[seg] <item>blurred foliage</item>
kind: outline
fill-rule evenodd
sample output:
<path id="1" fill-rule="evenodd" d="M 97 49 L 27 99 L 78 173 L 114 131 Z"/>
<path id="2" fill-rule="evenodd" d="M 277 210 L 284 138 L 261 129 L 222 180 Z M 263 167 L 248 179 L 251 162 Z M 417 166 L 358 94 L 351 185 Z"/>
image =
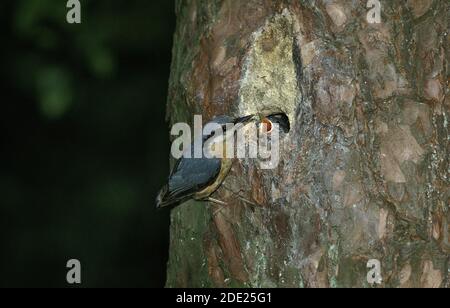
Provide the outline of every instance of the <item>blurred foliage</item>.
<path id="1" fill-rule="evenodd" d="M 0 216 L 1 235 L 0 286 L 65 286 L 66 265 L 67 259 L 76 258 L 82 262 L 83 286 L 163 286 L 168 248 L 168 213 L 154 211 L 154 198 L 168 173 L 168 129 L 164 119 L 174 23 L 173 1 L 154 1 L 140 0 L 128 1 L 82 0 L 82 24 L 72 25 L 66 22 L 66 1 L 46 0 L 11 0 L 0 2 L 0 21 L 2 26 L 1 89 L 3 96 L 1 105 Z"/>

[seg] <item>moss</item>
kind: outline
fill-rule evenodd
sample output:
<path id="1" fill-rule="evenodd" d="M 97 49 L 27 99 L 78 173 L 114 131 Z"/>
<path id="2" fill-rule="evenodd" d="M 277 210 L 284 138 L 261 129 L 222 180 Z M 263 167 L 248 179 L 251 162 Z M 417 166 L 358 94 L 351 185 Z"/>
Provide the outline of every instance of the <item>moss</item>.
<path id="1" fill-rule="evenodd" d="M 172 211 L 172 219 L 171 224 L 177 226 L 176 230 L 172 228 L 171 237 L 171 242 L 170 257 L 168 265 L 168 277 L 166 285 L 168 287 L 184 286 L 195 287 L 208 287 L 213 285 L 209 278 L 207 264 L 207 260 L 203 250 L 203 234 L 205 233 L 210 216 L 204 204 L 192 201 Z"/>
<path id="2" fill-rule="evenodd" d="M 328 254 L 329 274 L 328 276 L 330 287 L 335 288 L 339 287 L 338 286 L 337 275 L 339 268 L 339 249 L 337 245 L 333 244 L 329 246 L 327 254 Z"/>

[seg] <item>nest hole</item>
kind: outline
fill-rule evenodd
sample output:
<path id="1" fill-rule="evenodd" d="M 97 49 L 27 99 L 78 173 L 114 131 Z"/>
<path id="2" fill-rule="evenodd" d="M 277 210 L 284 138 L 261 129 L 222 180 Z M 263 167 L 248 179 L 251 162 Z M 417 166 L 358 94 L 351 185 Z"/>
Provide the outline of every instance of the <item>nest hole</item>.
<path id="1" fill-rule="evenodd" d="M 284 113 L 275 113 L 277 114 L 272 114 L 267 116 L 261 120 L 262 128 L 264 133 L 270 133 L 273 129 L 274 124 L 278 124 L 281 131 L 285 133 L 289 133 L 290 129 L 290 122 L 288 116 Z"/>

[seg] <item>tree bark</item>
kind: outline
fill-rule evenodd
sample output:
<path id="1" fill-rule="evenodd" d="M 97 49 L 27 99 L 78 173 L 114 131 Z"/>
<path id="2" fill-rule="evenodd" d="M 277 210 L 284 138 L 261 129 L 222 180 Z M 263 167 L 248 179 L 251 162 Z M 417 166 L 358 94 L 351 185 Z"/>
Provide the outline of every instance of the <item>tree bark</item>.
<path id="1" fill-rule="evenodd" d="M 370 24 L 367 19 L 366 1 L 294 1 L 178 0 L 176 4 L 177 23 L 169 89 L 168 114 L 171 122 L 192 122 L 193 114 L 202 114 L 206 121 L 218 114 L 244 115 L 270 109 L 288 114 L 292 129 L 281 139 L 279 167 L 263 171 L 255 160 L 237 160 L 225 183 L 229 189 L 219 189 L 216 196 L 229 205 L 215 215 L 217 207 L 209 203 L 189 202 L 173 210 L 171 220 L 171 237 L 167 287 L 369 287 L 367 262 L 374 258 L 381 262 L 382 287 L 449 287 L 450 219 L 449 150 L 450 138 L 448 125 L 450 104 L 449 87 L 449 2 L 438 0 L 381 1 L 381 24 Z M 258 206 L 249 206 L 230 191 L 238 192 Z"/>

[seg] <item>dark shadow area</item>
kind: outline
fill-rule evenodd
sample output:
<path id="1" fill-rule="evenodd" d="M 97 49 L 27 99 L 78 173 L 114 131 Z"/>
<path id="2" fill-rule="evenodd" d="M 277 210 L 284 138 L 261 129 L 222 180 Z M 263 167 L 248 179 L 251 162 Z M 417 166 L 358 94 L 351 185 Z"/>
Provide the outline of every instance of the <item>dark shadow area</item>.
<path id="1" fill-rule="evenodd" d="M 165 111 L 175 18 L 173 1 L 112 1 L 100 0 L 82 1 L 82 25 L 71 25 L 66 22 L 66 1 L 42 0 L 22 0 L 0 2 L 0 21 L 2 30 L 0 140 L 0 286 L 66 287 L 66 262 L 74 257 L 82 262 L 82 287 L 160 287 L 164 285 L 168 250 L 169 216 L 168 211 L 156 211 L 154 199 L 169 171 L 169 142 Z"/>

